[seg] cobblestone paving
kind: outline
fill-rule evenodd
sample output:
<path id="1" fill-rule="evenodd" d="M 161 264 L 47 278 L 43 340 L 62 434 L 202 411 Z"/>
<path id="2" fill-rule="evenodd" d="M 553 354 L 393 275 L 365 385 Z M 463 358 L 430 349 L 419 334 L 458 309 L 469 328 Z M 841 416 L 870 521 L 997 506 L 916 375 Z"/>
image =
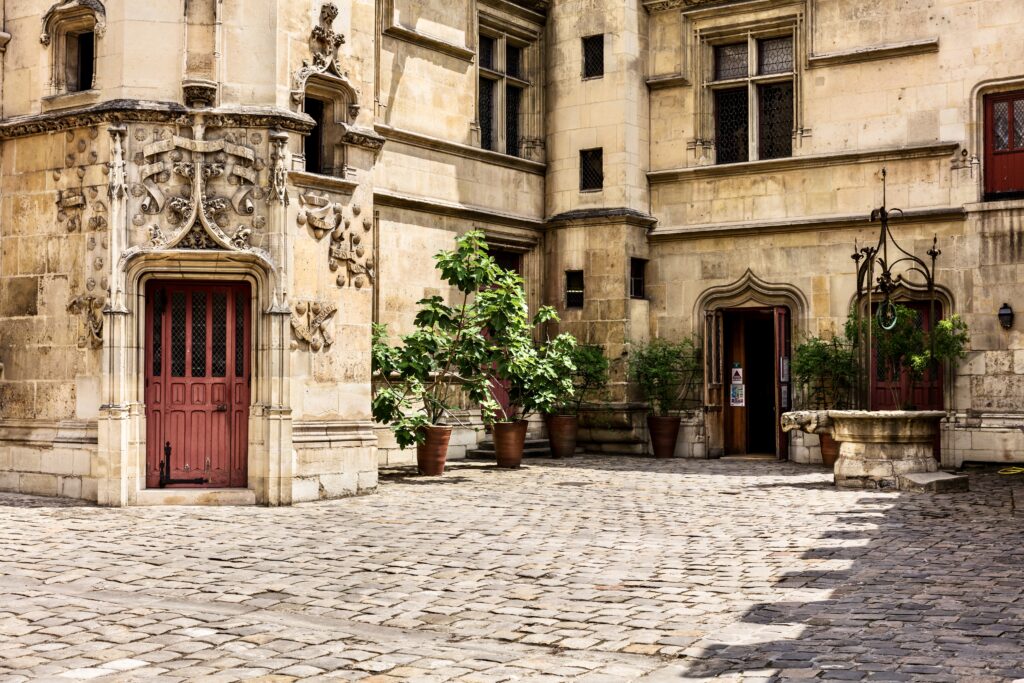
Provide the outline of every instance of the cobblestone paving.
<path id="1" fill-rule="evenodd" d="M 460 463 L 440 479 L 385 476 L 378 495 L 285 508 L 102 508 L 0 493 L 0 680 L 324 680 L 489 682 L 511 680 L 649 681 L 794 679 L 996 681 L 1024 678 L 1024 519 L 1010 515 L 1009 477 L 974 475 L 970 494 L 937 495 L 836 491 L 822 469 L 758 461 L 665 461 L 584 457 L 567 461 L 535 460 L 518 472 Z"/>

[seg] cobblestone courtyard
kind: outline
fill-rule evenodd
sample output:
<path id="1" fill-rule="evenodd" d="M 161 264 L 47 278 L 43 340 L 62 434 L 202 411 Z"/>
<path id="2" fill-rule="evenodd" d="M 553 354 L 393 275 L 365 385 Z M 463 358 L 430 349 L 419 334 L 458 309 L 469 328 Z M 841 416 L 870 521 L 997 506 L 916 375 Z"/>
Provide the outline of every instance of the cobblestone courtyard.
<path id="1" fill-rule="evenodd" d="M 998 681 L 1024 677 L 1024 556 L 1021 519 L 1010 512 L 1009 476 L 973 475 L 971 494 L 944 495 L 837 492 L 823 469 L 756 461 L 664 461 L 585 457 L 568 461 L 532 460 L 521 471 L 500 471 L 484 465 L 458 464 L 440 480 L 388 475 L 378 495 L 285 508 L 99 508 L 46 499 L 0 494 L 0 680 L 321 680 L 412 681 L 790 679 Z"/>

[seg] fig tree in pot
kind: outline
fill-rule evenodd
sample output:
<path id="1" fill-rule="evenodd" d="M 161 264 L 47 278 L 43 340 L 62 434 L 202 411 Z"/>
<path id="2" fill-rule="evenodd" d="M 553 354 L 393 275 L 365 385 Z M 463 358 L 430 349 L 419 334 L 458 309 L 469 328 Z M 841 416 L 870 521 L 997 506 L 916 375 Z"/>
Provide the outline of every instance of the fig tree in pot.
<path id="1" fill-rule="evenodd" d="M 635 383 L 649 405 L 647 420 L 654 454 L 657 458 L 673 457 L 679 432 L 681 419 L 677 412 L 688 403 L 696 401 L 696 392 L 702 376 L 702 368 L 697 344 L 691 336 L 676 342 L 656 338 L 647 344 L 635 346 L 630 352 L 628 364 L 629 379 Z"/>
<path id="2" fill-rule="evenodd" d="M 803 408 L 821 410 L 846 409 L 851 406 L 858 370 L 857 358 L 851 344 L 841 337 L 829 340 L 811 336 L 795 348 L 791 365 L 793 376 Z M 828 430 L 818 433 L 823 464 L 829 468 L 833 467 L 838 456 L 839 445 Z"/>
<path id="3" fill-rule="evenodd" d="M 559 322 L 553 307 L 543 307 L 530 319 L 522 278 L 512 271 L 503 271 L 492 286 L 477 296 L 476 303 L 487 322 L 486 334 L 491 380 L 502 384 L 508 392 L 508 407 L 497 405 L 493 432 L 498 467 L 517 468 L 521 466 L 529 415 L 550 412 L 555 404 L 573 391 L 572 376 L 574 368 L 571 355 L 577 340 L 571 335 L 563 333 L 543 344 L 535 344 L 533 336 L 534 329 L 542 324 Z"/>
<path id="4" fill-rule="evenodd" d="M 480 304 L 480 293 L 496 286 L 503 272 L 486 252 L 486 244 L 482 231 L 473 231 L 459 238 L 453 251 L 442 251 L 435 258 L 442 279 L 456 290 L 455 301 L 449 304 L 439 295 L 419 300 L 413 332 L 400 337 L 397 344 L 390 342 L 386 325 L 373 326 L 372 367 L 378 387 L 372 399 L 372 410 L 375 421 L 391 425 L 400 448 L 417 445 L 417 462 L 420 474 L 439 475 L 443 473 L 453 422 L 457 422 L 455 411 L 463 396 L 479 403 L 484 424 L 493 422 L 497 406 L 491 395 L 488 370 L 491 357 L 485 332 L 492 324 L 493 306 L 484 312 Z"/>
<path id="5" fill-rule="evenodd" d="M 577 442 L 579 423 L 579 413 L 587 396 L 601 390 L 607 385 L 609 377 L 609 361 L 600 345 L 579 345 L 572 351 L 571 358 L 574 369 L 572 373 L 572 395 L 561 397 L 552 413 L 548 414 L 547 423 L 550 444 L 553 455 L 559 458 L 570 457 L 575 453 Z"/>

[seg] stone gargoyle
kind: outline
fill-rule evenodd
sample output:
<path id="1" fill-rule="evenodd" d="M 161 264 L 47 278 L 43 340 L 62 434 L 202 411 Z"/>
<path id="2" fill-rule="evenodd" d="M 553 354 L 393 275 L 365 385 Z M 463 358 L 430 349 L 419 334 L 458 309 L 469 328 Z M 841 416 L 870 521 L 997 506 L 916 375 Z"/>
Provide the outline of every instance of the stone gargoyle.
<path id="1" fill-rule="evenodd" d="M 784 432 L 797 430 L 812 434 L 831 433 L 832 429 L 832 421 L 827 411 L 795 411 L 783 413 L 781 417 L 781 425 Z"/>

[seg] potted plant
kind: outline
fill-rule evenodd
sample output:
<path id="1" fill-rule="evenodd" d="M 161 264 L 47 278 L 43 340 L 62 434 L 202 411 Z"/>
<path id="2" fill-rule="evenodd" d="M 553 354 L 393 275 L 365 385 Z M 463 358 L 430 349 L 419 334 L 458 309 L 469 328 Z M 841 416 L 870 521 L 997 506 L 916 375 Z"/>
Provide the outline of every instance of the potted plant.
<path id="1" fill-rule="evenodd" d="M 571 356 L 577 340 L 571 335 L 563 333 L 543 344 L 535 344 L 533 336 L 534 327 L 559 320 L 552 307 L 542 307 L 534 317 L 530 318 L 521 276 L 511 271 L 503 271 L 491 286 L 477 295 L 476 304 L 487 322 L 486 334 L 491 380 L 502 384 L 508 392 L 508 407 L 496 404 L 496 412 L 493 430 L 497 463 L 499 467 L 517 468 L 521 465 L 529 415 L 549 412 L 556 403 L 573 392 L 572 375 L 574 368 Z"/>
<path id="2" fill-rule="evenodd" d="M 846 409 L 850 407 L 858 369 L 856 357 L 851 344 L 841 337 L 826 340 L 819 337 L 810 337 L 795 348 L 791 365 L 793 377 L 802 394 L 804 407 L 819 410 Z M 838 456 L 839 445 L 827 429 L 818 432 L 823 465 L 832 469 Z"/>
<path id="3" fill-rule="evenodd" d="M 572 394 L 560 397 L 553 410 L 547 417 L 547 426 L 550 444 L 553 455 L 559 458 L 570 457 L 575 453 L 579 426 L 579 414 L 583 403 L 588 394 L 606 387 L 609 377 L 609 362 L 600 345 L 577 345 L 571 354 L 571 360 L 574 367 L 572 374 Z"/>
<path id="4" fill-rule="evenodd" d="M 457 239 L 455 250 L 442 252 L 435 256 L 442 279 L 458 292 L 455 303 L 448 305 L 440 295 L 419 300 L 413 333 L 400 336 L 400 344 L 391 344 L 385 324 L 373 326 L 372 368 L 381 385 L 372 399 L 372 410 L 375 421 L 391 425 L 401 449 L 416 444 L 418 468 L 421 474 L 438 475 L 443 474 L 454 411 L 462 394 L 479 403 L 484 424 L 491 424 L 497 407 L 490 392 L 488 369 L 491 356 L 485 332 L 503 315 L 516 314 L 498 301 L 490 300 L 485 311 L 481 304 L 481 294 L 499 284 L 503 272 L 487 254 L 482 231 L 472 231 Z"/>
<path id="5" fill-rule="evenodd" d="M 634 347 L 629 355 L 628 368 L 629 378 L 637 384 L 640 391 L 649 405 L 647 421 L 655 457 L 662 458 L 673 457 L 681 421 L 679 415 L 671 414 L 690 400 L 696 400 L 694 393 L 702 375 L 702 365 L 699 358 L 698 347 L 692 336 L 678 342 L 656 339 L 647 344 Z"/>

